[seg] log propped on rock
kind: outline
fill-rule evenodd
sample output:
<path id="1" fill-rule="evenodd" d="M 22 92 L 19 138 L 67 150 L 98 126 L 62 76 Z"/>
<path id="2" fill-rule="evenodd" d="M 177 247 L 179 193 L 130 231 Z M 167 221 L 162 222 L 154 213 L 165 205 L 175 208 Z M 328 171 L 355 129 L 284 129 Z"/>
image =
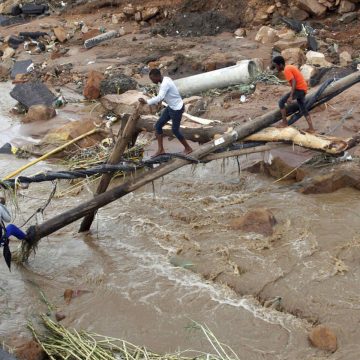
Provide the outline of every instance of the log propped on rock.
<path id="1" fill-rule="evenodd" d="M 280 128 L 270 127 L 262 130 L 244 139 L 244 141 L 259 142 L 291 142 L 296 145 L 316 150 L 323 151 L 330 154 L 338 154 L 354 146 L 359 140 L 360 135 L 350 138 L 344 139 L 317 134 L 311 134 L 297 129 L 293 127 Z M 204 127 L 198 126 L 192 126 L 182 125 L 181 130 L 185 138 L 194 142 L 205 143 L 210 141 L 224 133 L 231 133 L 235 128 L 230 125 L 217 125 Z M 152 132 L 157 118 L 151 115 L 141 116 L 137 124 L 137 130 Z M 173 136 L 171 129 L 171 125 L 165 125 L 163 131 L 166 136 Z"/>
<path id="2" fill-rule="evenodd" d="M 329 154 L 339 154 L 353 146 L 360 141 L 360 133 L 351 138 L 345 139 L 316 134 L 312 134 L 290 127 L 282 128 L 270 127 L 262 130 L 248 137 L 243 140 L 250 141 L 279 142 L 279 141 L 286 142 L 292 142 L 293 144 L 308 148 L 315 150 L 323 151 Z"/>
<path id="3" fill-rule="evenodd" d="M 190 125 L 189 123 L 184 121 L 180 128 L 182 133 L 186 139 L 195 142 L 202 144 L 206 143 L 214 139 L 215 135 L 222 135 L 222 134 L 233 130 L 233 125 L 229 124 L 230 125 L 219 124 L 204 126 L 193 124 Z M 136 127 L 137 131 L 154 132 L 154 127 L 158 117 L 151 115 L 142 115 L 138 120 Z M 163 131 L 166 136 L 174 136 L 171 127 L 171 122 L 163 126 Z"/>
<path id="4" fill-rule="evenodd" d="M 27 241 L 23 242 L 25 247 L 34 247 L 40 239 L 60 229 L 94 211 L 136 190 L 141 187 L 174 171 L 190 163 L 188 159 L 173 159 L 166 163 L 143 174 L 140 174 L 132 179 L 120 185 L 81 204 L 74 208 L 61 213 L 50 219 L 38 225 L 30 227 L 27 232 Z M 203 145 L 191 153 L 192 159 L 201 159 L 219 149 L 230 145 L 236 141 L 241 140 L 267 127 L 281 119 L 281 115 L 279 110 L 275 110 L 257 118 L 250 122 L 235 127 L 232 131 L 224 134 L 219 138 Z M 330 87 L 325 90 L 322 95 L 323 98 L 332 93 L 338 93 L 345 90 L 356 83 L 360 82 L 360 71 L 337 81 Z M 297 104 L 289 106 L 288 113 L 290 114 L 297 110 Z"/>

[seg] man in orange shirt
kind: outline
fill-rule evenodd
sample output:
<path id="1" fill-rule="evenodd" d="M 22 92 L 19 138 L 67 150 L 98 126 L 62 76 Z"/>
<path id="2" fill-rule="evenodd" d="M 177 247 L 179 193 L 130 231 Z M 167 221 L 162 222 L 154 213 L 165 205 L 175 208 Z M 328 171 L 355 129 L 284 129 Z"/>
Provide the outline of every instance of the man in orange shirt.
<path id="1" fill-rule="evenodd" d="M 285 65 L 285 59 L 281 56 L 276 56 L 272 61 L 275 68 L 280 72 L 284 71 L 284 75 L 287 81 L 289 81 L 291 87 L 291 91 L 282 97 L 279 102 L 279 105 L 282 116 L 282 124 L 278 125 L 281 127 L 285 127 L 288 126 L 286 111 L 285 107 L 286 103 L 290 103 L 296 99 L 300 110 L 302 114 L 307 120 L 308 126 L 307 132 L 311 133 L 315 132 L 312 122 L 312 120 L 305 105 L 305 98 L 308 87 L 306 82 L 301 72 L 296 66 L 292 65 Z"/>

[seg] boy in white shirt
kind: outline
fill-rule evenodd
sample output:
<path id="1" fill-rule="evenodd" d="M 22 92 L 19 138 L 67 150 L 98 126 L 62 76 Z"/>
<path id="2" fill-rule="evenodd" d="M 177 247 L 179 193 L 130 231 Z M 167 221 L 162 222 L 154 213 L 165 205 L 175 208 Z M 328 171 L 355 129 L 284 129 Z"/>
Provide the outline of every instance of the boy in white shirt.
<path id="1" fill-rule="evenodd" d="M 164 110 L 155 125 L 155 130 L 158 143 L 158 151 L 152 156 L 155 157 L 165 153 L 163 142 L 163 133 L 162 128 L 168 121 L 172 120 L 172 130 L 174 134 L 184 147 L 184 154 L 189 154 L 192 150 L 192 149 L 180 131 L 180 126 L 182 115 L 184 111 L 184 105 L 180 94 L 173 81 L 168 77 L 163 77 L 159 69 L 152 69 L 149 74 L 151 81 L 156 84 L 161 84 L 158 95 L 146 101 L 144 98 L 139 98 L 139 102 L 143 104 L 154 105 L 159 103 L 164 100 L 168 106 Z"/>

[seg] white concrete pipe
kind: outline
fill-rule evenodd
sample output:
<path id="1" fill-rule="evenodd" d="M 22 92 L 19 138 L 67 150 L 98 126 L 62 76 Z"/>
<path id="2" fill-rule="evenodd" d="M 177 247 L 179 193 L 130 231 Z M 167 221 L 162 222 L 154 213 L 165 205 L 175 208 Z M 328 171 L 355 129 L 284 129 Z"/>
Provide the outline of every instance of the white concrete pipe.
<path id="1" fill-rule="evenodd" d="M 179 91 L 182 96 L 187 96 L 203 92 L 211 89 L 220 88 L 236 85 L 250 83 L 252 80 L 260 70 L 258 64 L 252 60 L 243 60 L 236 65 L 200 74 L 180 79 L 174 81 Z"/>

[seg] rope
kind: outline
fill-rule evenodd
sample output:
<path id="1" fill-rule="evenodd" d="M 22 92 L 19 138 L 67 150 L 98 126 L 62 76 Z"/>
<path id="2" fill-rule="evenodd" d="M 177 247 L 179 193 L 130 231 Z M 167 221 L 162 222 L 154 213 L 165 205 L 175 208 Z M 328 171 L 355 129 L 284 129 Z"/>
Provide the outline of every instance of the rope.
<path id="1" fill-rule="evenodd" d="M 192 163 L 200 163 L 198 160 L 189 156 L 178 154 L 164 154 L 145 161 L 136 162 L 126 161 L 116 165 L 111 165 L 105 164 L 88 169 L 82 169 L 70 171 L 49 171 L 37 174 L 30 177 L 24 176 L 20 176 L 15 179 L 11 179 L 0 182 L 0 186 L 6 188 L 13 187 L 19 183 L 24 184 L 35 183 L 58 180 L 71 180 L 81 178 L 85 178 L 96 175 L 109 173 L 124 172 L 133 172 L 141 168 L 147 167 L 151 167 L 156 164 L 160 164 L 168 161 L 173 158 L 178 158 L 186 160 Z"/>
<path id="2" fill-rule="evenodd" d="M 25 226 L 33 217 L 40 213 L 43 217 L 43 214 L 45 210 L 50 203 L 56 192 L 57 186 L 57 185 L 55 182 L 54 185 L 49 197 L 44 205 L 39 208 L 19 227 L 21 228 Z"/>

